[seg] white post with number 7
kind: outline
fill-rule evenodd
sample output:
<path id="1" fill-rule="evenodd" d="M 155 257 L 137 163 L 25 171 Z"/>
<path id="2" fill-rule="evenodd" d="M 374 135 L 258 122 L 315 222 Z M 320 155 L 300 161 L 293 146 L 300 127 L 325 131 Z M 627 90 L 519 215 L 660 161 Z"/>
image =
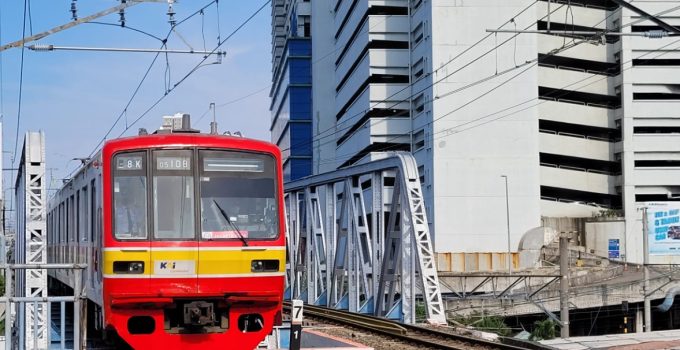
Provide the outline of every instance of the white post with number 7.
<path id="1" fill-rule="evenodd" d="M 302 320 L 303 320 L 303 300 L 292 300 L 291 317 L 290 337 L 290 341 L 289 350 L 299 350 L 301 345 Z"/>

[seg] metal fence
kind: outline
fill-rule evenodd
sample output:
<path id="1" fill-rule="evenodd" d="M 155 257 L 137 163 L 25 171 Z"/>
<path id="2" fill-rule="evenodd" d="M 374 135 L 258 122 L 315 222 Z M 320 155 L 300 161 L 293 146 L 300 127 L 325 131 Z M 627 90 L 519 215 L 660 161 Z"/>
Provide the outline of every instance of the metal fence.
<path id="1" fill-rule="evenodd" d="M 87 264 L 6 264 L 0 266 L 5 274 L 5 291 L 4 296 L 0 298 L 0 302 L 5 304 L 5 349 L 52 349 L 57 348 L 63 350 L 67 349 L 68 344 L 66 340 L 68 331 L 66 318 L 67 310 L 67 303 L 72 303 L 73 311 L 73 340 L 72 349 L 85 349 L 86 325 L 87 317 L 82 317 L 85 304 L 85 295 L 83 291 L 82 274 Z M 55 270 L 58 269 L 66 269 L 73 270 L 74 282 L 73 295 L 67 296 L 14 296 L 14 278 L 16 271 L 35 270 Z M 59 343 L 52 347 L 51 331 L 52 307 L 54 303 L 59 304 Z M 46 318 L 40 317 L 32 317 L 32 324 L 26 324 L 26 314 L 32 311 L 34 315 L 47 314 Z"/>

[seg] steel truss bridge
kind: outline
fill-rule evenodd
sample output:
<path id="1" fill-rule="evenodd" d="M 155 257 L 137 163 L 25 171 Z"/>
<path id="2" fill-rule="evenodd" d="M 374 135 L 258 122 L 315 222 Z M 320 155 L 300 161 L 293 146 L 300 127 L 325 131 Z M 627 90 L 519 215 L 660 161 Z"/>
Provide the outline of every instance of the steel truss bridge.
<path id="1" fill-rule="evenodd" d="M 286 282 L 286 298 L 301 299 L 309 304 L 396 319 L 406 323 L 416 322 L 416 300 L 423 300 L 427 321 L 445 325 L 446 320 L 425 206 L 416 162 L 412 155 L 402 152 L 381 153 L 381 159 L 328 173 L 309 177 L 285 184 L 285 205 L 288 227 L 288 248 Z"/>

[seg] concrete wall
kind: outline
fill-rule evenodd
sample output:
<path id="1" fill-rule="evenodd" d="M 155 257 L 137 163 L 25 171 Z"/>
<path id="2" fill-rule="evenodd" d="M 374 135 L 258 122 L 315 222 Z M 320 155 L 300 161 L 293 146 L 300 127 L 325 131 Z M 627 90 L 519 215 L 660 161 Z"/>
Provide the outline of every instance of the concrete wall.
<path id="1" fill-rule="evenodd" d="M 612 258 L 611 260 L 627 262 L 627 242 L 625 232 L 625 222 L 622 218 L 609 221 L 585 222 L 585 244 L 586 252 L 605 258 L 609 258 L 609 239 L 618 239 L 620 244 L 619 249 L 620 254 L 618 258 Z"/>
<path id="2" fill-rule="evenodd" d="M 540 225 L 539 185 L 540 181 L 538 153 L 538 115 L 535 107 L 489 123 L 489 115 L 524 101 L 537 98 L 538 68 L 534 66 L 519 74 L 525 69 L 519 69 L 505 76 L 500 76 L 467 88 L 463 88 L 497 71 L 501 71 L 536 57 L 537 47 L 536 35 L 523 35 L 503 46 L 494 53 L 495 42 L 492 38 L 472 47 L 480 39 L 486 35 L 486 29 L 498 27 L 532 2 L 523 0 L 475 1 L 458 1 L 434 0 L 432 4 L 431 21 L 425 22 L 432 45 L 432 65 L 434 70 L 443 66 L 432 79 L 441 80 L 429 94 L 434 100 L 430 114 L 433 124 L 430 142 L 426 151 L 432 155 L 427 166 L 432 168 L 432 184 L 435 188 L 433 201 L 435 246 L 438 252 L 506 252 L 508 248 L 506 212 L 505 183 L 501 175 L 507 175 L 510 213 L 510 247 L 516 253 L 520 238 L 528 231 Z M 530 25 L 535 21 L 535 12 L 527 11 L 514 19 L 520 29 Z M 498 43 L 508 38 L 508 34 L 498 36 Z M 491 49 L 491 54 L 483 55 Z"/>

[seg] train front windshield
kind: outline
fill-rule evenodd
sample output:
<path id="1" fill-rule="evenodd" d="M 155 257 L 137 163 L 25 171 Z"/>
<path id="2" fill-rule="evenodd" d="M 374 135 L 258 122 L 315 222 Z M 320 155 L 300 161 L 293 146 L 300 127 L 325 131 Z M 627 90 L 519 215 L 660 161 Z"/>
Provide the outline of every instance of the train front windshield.
<path id="1" fill-rule="evenodd" d="M 201 239 L 271 239 L 278 236 L 278 214 L 276 196 L 276 174 L 275 159 L 269 156 L 259 154 L 227 151 L 200 151 L 200 197 Z"/>
<path id="2" fill-rule="evenodd" d="M 276 162 L 273 157 L 265 154 L 233 151 L 203 150 L 155 150 L 148 153 L 144 152 L 121 153 L 115 156 L 113 173 L 114 235 L 119 240 L 139 239 L 170 240 L 260 240 L 273 239 L 279 236 Z M 150 203 L 148 212 L 146 203 Z"/>

